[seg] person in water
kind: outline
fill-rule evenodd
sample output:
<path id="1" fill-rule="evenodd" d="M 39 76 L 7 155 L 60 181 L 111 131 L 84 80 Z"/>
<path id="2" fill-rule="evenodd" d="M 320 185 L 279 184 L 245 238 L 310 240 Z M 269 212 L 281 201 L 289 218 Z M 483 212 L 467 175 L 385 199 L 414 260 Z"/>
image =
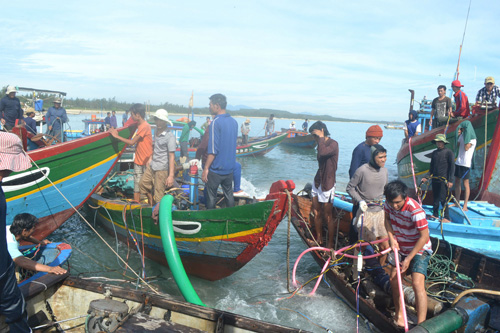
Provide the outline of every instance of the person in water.
<path id="1" fill-rule="evenodd" d="M 313 198 L 312 205 L 312 210 L 314 214 L 314 224 L 316 235 L 316 242 L 321 245 L 323 244 L 323 220 L 327 220 L 328 231 L 327 244 L 325 245 L 329 248 L 333 248 L 334 233 L 336 229 L 336 225 L 332 214 L 336 180 L 336 174 L 338 161 L 339 149 L 337 141 L 330 138 L 330 134 L 325 124 L 321 121 L 317 121 L 309 128 L 309 132 L 313 135 L 317 143 L 317 150 L 318 170 L 315 176 L 312 191 Z"/>

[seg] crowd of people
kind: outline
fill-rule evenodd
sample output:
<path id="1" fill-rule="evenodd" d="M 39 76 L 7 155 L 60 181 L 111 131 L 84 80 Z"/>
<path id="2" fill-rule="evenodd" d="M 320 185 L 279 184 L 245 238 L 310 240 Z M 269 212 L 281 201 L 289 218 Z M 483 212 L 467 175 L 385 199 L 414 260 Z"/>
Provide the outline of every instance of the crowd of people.
<path id="1" fill-rule="evenodd" d="M 364 140 L 356 146 L 352 153 L 347 191 L 353 200 L 353 218 L 349 236 L 350 242 L 389 239 L 379 244 L 381 249 L 396 248 L 401 255 L 401 272 L 411 274 L 419 323 L 426 319 L 427 297 L 424 289 L 428 263 L 432 251 L 425 212 L 419 203 L 408 196 L 408 188 L 399 180 L 389 182 L 386 168 L 387 150 L 380 144 L 384 131 L 376 124 L 367 129 Z M 111 136 L 129 145 L 135 145 L 134 170 L 134 200 L 139 202 L 143 194 L 150 205 L 154 205 L 160 201 L 167 189 L 177 186 L 175 178 L 175 164 L 176 138 L 168 128 L 172 123 L 167 110 L 159 109 L 154 114 L 156 129 L 154 136 L 147 120 L 144 104 L 135 104 L 122 116 L 122 126 L 132 122 L 138 127 L 131 139 L 119 136 L 116 112 L 108 113 L 104 123 Z M 238 123 L 226 110 L 227 102 L 225 95 L 215 94 L 209 97 L 209 110 L 211 115 L 201 127 L 206 130 L 196 153 L 202 167 L 201 179 L 205 184 L 205 205 L 207 209 L 215 209 L 218 189 L 222 189 L 226 207 L 234 207 L 234 195 L 241 192 L 241 164 L 236 162 L 236 148 L 238 136 Z M 2 254 L 0 258 L 0 312 L 5 315 L 11 330 L 24 331 L 27 327 L 27 318 L 23 299 L 16 282 L 14 264 L 26 270 L 42 271 L 54 274 L 66 274 L 62 267 L 50 267 L 26 258 L 18 250 L 19 241 L 23 240 L 42 245 L 49 244 L 48 240 L 37 240 L 31 236 L 38 219 L 30 214 L 23 213 L 16 216 L 11 226 L 6 227 L 6 202 L 4 194 L 0 187 L 0 222 Z M 470 171 L 477 140 L 471 121 L 465 120 L 456 129 L 458 156 L 456 160 L 453 151 L 445 146 L 449 143 L 445 134 L 437 133 L 432 142 L 437 146 L 432 154 L 429 172 L 423 177 L 422 182 L 431 181 L 433 193 L 433 216 L 449 223 L 449 204 L 453 186 L 456 199 L 460 199 L 463 184 L 465 190 L 463 210 L 467 210 L 470 188 L 469 183 Z M 314 238 L 315 244 L 333 248 L 335 232 L 338 222 L 333 219 L 333 205 L 339 156 L 339 145 L 332 137 L 325 123 L 318 121 L 310 126 L 306 118 L 301 128 L 316 139 L 318 168 L 312 184 L 312 203 Z M 484 108 L 496 108 L 500 92 L 493 77 L 486 77 L 484 87 L 478 93 L 471 113 L 467 96 L 461 89 L 463 85 L 457 80 L 452 82 L 456 107 L 453 112 L 452 101 L 446 95 L 446 86 L 441 85 L 437 88 L 438 96 L 433 101 L 429 126 L 441 127 L 458 120 L 471 118 L 482 113 Z M 31 164 L 17 135 L 2 131 L 0 135 L 0 182 L 12 172 L 26 170 Z M 1 122 L 5 130 L 9 131 L 16 127 L 24 127 L 36 135 L 36 124 L 30 111 L 25 118 L 14 86 L 9 86 L 6 95 L 0 101 Z M 373 280 L 385 290 L 397 290 L 395 258 L 382 256 L 369 261 Z M 46 115 L 49 133 L 60 138 L 63 124 L 68 122 L 66 111 L 61 105 L 61 100 L 57 97 Z M 423 130 L 416 111 L 412 110 L 405 124 L 405 137 L 409 138 L 419 135 Z M 183 127 L 179 142 L 182 158 L 189 158 L 188 145 L 190 133 L 197 123 L 189 120 Z M 397 324 L 404 325 L 398 292 L 393 292 Z M 251 121 L 247 118 L 240 127 L 243 143 L 247 143 Z M 267 136 L 276 129 L 272 113 L 263 126 Z M 364 255 L 374 254 L 374 250 L 370 245 L 360 249 Z M 323 224 L 327 225 L 327 235 L 323 238 Z M 296 130 L 295 122 L 291 121 L 289 129 Z M 381 267 L 390 264 L 389 274 Z"/>

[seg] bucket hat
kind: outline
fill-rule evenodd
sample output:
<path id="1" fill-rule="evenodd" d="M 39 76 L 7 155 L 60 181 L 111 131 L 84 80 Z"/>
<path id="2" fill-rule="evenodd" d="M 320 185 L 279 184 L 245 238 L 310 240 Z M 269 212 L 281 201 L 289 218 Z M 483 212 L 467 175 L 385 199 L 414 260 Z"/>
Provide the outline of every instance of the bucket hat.
<path id="1" fill-rule="evenodd" d="M 154 117 L 164 121 L 168 123 L 171 127 L 173 125 L 171 121 L 168 118 L 168 111 L 164 109 L 158 109 L 155 113 Z"/>
<path id="2" fill-rule="evenodd" d="M 17 92 L 17 90 L 15 86 L 11 85 L 7 87 L 7 89 L 6 94 L 10 94 L 12 92 Z"/>
<path id="3" fill-rule="evenodd" d="M 450 143 L 447 140 L 445 135 L 443 134 L 437 134 L 435 138 L 432 140 L 432 144 L 433 142 L 434 144 L 438 141 L 444 142 L 446 144 Z"/>

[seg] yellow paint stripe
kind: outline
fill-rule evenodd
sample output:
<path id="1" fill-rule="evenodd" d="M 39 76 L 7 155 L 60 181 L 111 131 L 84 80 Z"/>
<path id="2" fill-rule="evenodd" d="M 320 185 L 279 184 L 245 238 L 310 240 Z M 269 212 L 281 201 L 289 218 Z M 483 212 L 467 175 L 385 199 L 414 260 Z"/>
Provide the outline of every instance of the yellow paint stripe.
<path id="1" fill-rule="evenodd" d="M 223 239 L 227 239 L 241 237 L 258 233 L 262 232 L 263 228 L 257 228 L 251 229 L 246 231 L 221 235 L 211 237 L 195 238 L 176 238 L 176 241 L 199 242 L 214 241 Z M 110 220 L 109 218 L 100 213 L 99 212 L 100 217 L 120 228 L 126 230 L 125 226 L 122 225 Z M 143 235 L 150 238 L 161 239 L 161 236 L 151 234 L 147 233 L 142 233 L 141 231 L 137 231 L 133 230 L 139 235 Z M 99 207 L 103 201 L 98 200 Z M 110 205 L 106 204 L 102 206 Z M 114 206 L 118 206 L 116 203 Z"/>
<path id="2" fill-rule="evenodd" d="M 63 178 L 53 183 L 54 184 L 56 185 L 81 174 L 93 169 L 114 159 L 118 156 L 118 154 L 114 154 L 108 158 L 95 164 L 66 177 Z M 8 202 L 22 198 L 51 187 L 53 187 L 51 183 L 26 193 L 8 199 L 7 202 Z"/>

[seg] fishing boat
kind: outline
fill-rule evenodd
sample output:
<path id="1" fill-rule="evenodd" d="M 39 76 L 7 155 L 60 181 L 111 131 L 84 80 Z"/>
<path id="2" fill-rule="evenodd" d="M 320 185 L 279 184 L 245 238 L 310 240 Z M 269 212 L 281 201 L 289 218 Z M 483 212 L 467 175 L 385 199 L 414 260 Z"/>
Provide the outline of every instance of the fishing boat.
<path id="1" fill-rule="evenodd" d="M 121 287 L 65 275 L 49 275 L 40 278 L 35 282 L 29 283 L 20 287 L 25 299 L 29 322 L 33 330 L 56 332 L 67 331 L 76 331 L 92 333 L 101 332 L 245 332 L 306 332 L 302 330 L 271 323 L 224 311 L 180 301 L 167 294 L 155 293 L 130 287 Z M 0 332 L 7 332 L 8 328 L 2 316 L 0 316 Z"/>
<path id="2" fill-rule="evenodd" d="M 172 216 L 175 238 L 181 259 L 187 273 L 208 280 L 219 280 L 236 272 L 252 259 L 267 245 L 278 225 L 288 211 L 288 195 L 296 186 L 290 181 L 279 181 L 272 184 L 269 193 L 263 201 L 247 197 L 235 198 L 236 203 L 235 207 L 223 207 L 206 211 L 203 204 L 199 203 L 199 209 L 195 210 L 188 194 L 183 192 L 176 194 Z M 146 204 L 140 204 L 117 198 L 116 192 L 109 188 L 98 194 L 92 194 L 88 205 L 97 210 L 96 219 L 110 234 L 114 235 L 145 256 L 163 265 L 167 265 L 162 240 L 162 236 L 159 223 L 153 218 L 153 208 Z M 185 191 L 196 191 L 201 196 L 203 192 L 192 188 Z M 122 184 L 133 182 L 132 178 Z"/>
<path id="3" fill-rule="evenodd" d="M 398 130 L 402 130 L 404 129 L 404 125 L 387 124 L 383 126 L 385 127 L 383 128 L 390 129 Z"/>
<path id="4" fill-rule="evenodd" d="M 500 287 L 496 278 L 500 270 L 500 260 L 452 244 L 438 238 L 431 237 L 434 254 L 429 265 L 427 282 L 428 303 L 427 320 L 416 327 L 414 332 L 452 332 L 457 330 L 461 332 L 496 331 L 500 329 L 499 310 Z M 354 310 L 358 309 L 360 315 L 366 317 L 380 332 L 401 332 L 401 328 L 396 325 L 392 317 L 392 297 L 372 280 L 370 275 L 365 269 L 361 274 L 361 279 L 357 281 L 351 278 L 352 261 L 340 255 L 332 259 L 330 250 L 323 251 L 313 243 L 311 216 L 311 198 L 307 195 L 294 195 L 292 203 L 291 222 L 307 247 L 307 250 L 318 264 L 321 271 L 320 278 L 326 278 L 333 286 L 336 291 Z M 336 193 L 334 204 L 334 217 L 339 223 L 338 237 L 334 249 L 351 248 L 347 236 L 352 218 L 352 204 L 346 194 Z M 411 304 L 415 302 L 411 286 L 404 278 L 403 283 L 407 314 L 410 321 L 416 322 L 416 314 Z M 293 270 L 300 269 L 297 261 Z"/>
<path id="5" fill-rule="evenodd" d="M 438 219 L 432 216 L 433 209 L 431 205 L 422 205 L 426 213 L 429 227 L 430 235 L 439 238 L 443 238 L 451 243 L 489 255 L 500 259 L 500 253 L 498 244 L 500 243 L 500 208 L 492 204 L 482 201 L 470 201 L 468 204 L 468 211 L 464 212 L 456 206 L 449 207 L 450 223 L 443 223 Z"/>
<path id="6" fill-rule="evenodd" d="M 313 136 L 307 132 L 287 129 L 281 128 L 282 133 L 287 133 L 286 138 L 282 142 L 283 145 L 302 148 L 316 148 L 317 143 Z"/>
<path id="7" fill-rule="evenodd" d="M 36 216 L 39 220 L 33 236 L 38 239 L 43 239 L 55 230 L 73 214 L 90 196 L 98 185 L 104 180 L 119 158 L 125 146 L 121 141 L 115 140 L 107 133 L 101 133 L 95 135 L 67 142 L 57 144 L 29 151 L 28 155 L 32 161 L 32 167 L 25 171 L 14 173 L 3 179 L 2 187 L 5 193 L 7 202 L 7 225 L 11 224 L 15 215 L 20 212 L 30 213 Z M 122 128 L 118 130 L 122 137 L 128 138 L 131 132 L 129 128 Z"/>
<path id="8" fill-rule="evenodd" d="M 477 139 L 477 143 L 474 154 L 474 161 L 475 167 L 470 169 L 470 196 L 471 200 L 487 201 L 500 207 L 500 125 L 498 121 L 499 109 L 493 109 L 469 119 L 473 126 Z M 437 147 L 431 142 L 437 134 L 445 134 L 449 143 L 448 147 L 456 154 L 458 136 L 456 130 L 459 124 L 466 120 L 461 120 L 442 127 L 428 129 L 429 114 L 420 112 L 419 117 L 422 124 L 423 133 L 413 138 L 408 142 L 402 145 L 397 155 L 398 176 L 408 187 L 414 195 L 417 191 L 417 187 L 423 177 L 429 170 L 432 153 Z M 428 203 L 433 196 L 428 195 Z"/>

